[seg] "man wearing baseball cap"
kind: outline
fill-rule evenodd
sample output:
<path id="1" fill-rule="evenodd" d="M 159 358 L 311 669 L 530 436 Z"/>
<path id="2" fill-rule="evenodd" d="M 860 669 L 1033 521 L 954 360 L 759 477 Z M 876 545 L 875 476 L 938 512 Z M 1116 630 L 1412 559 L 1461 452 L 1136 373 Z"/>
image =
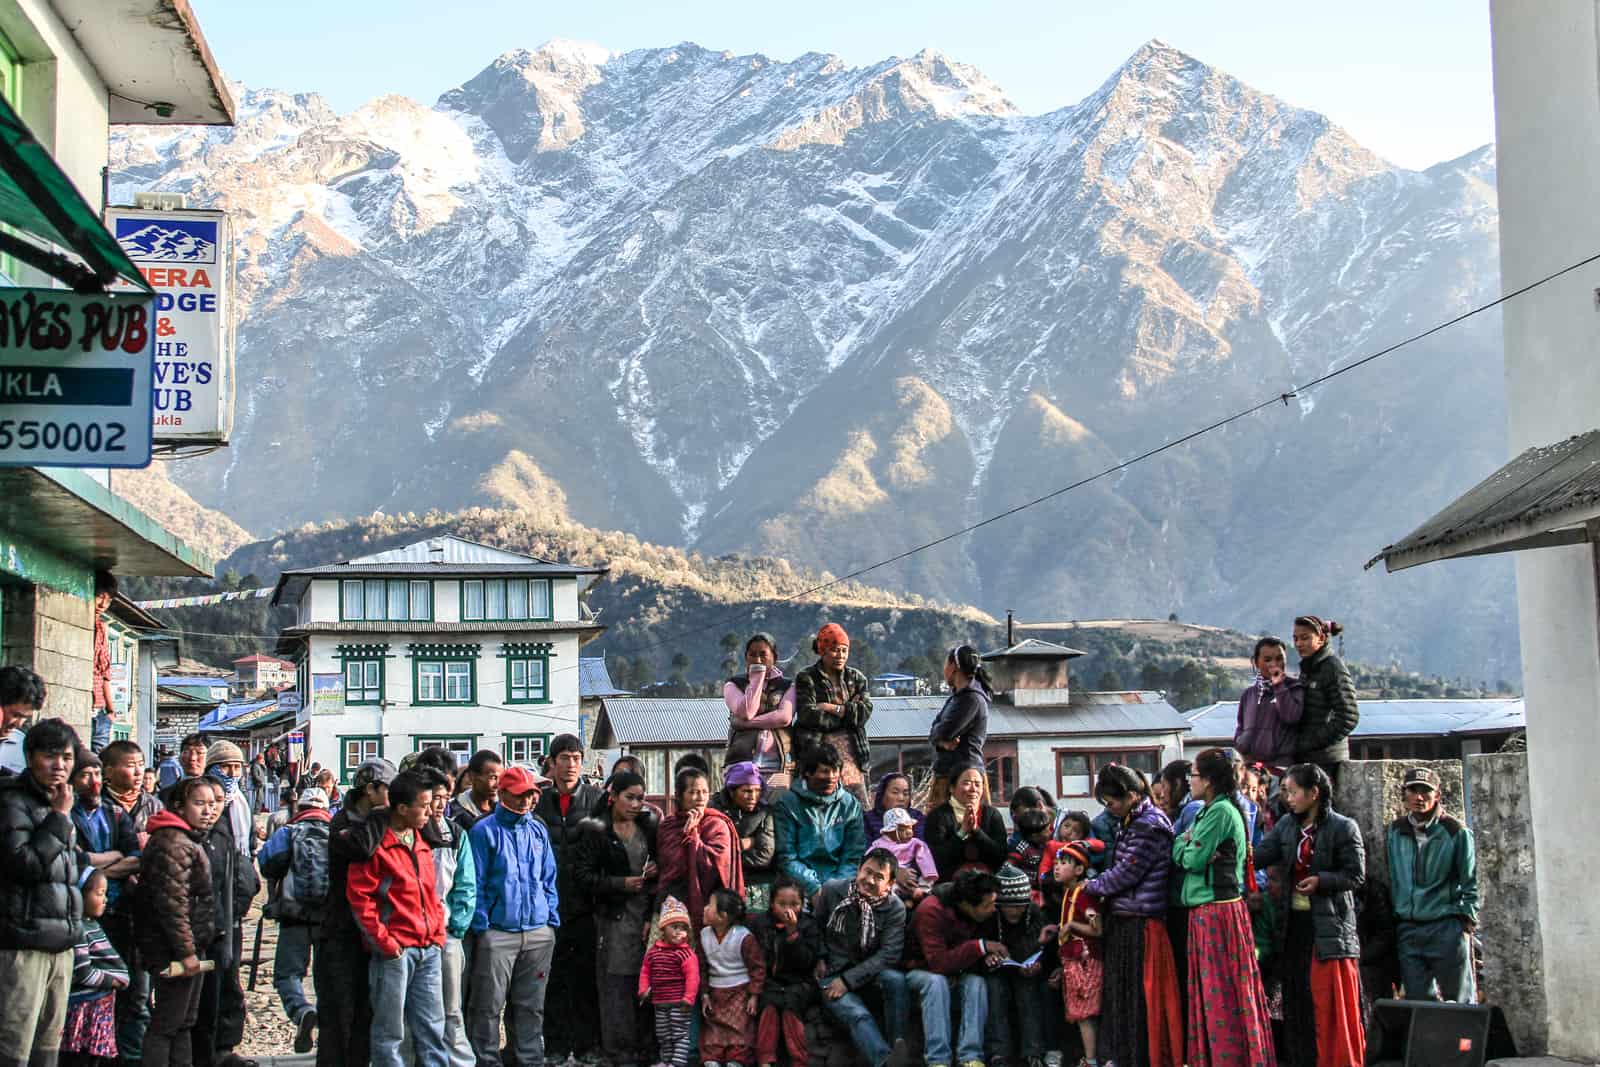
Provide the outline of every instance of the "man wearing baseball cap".
<path id="1" fill-rule="evenodd" d="M 552 781 L 527 767 L 513 765 L 500 773 L 495 810 L 475 823 L 467 835 L 479 880 L 476 906 L 471 928 L 475 936 L 468 1013 L 469 1037 L 481 1067 L 500 1067 L 500 1020 L 511 999 L 507 1038 L 518 1067 L 542 1067 L 544 1060 L 543 1031 L 546 987 L 560 919 L 555 855 L 546 825 L 532 813 L 541 793 Z"/>
<path id="2" fill-rule="evenodd" d="M 317 933 L 313 975 L 317 1007 L 317 1067 L 368 1067 L 372 1017 L 368 978 L 368 953 L 346 896 L 350 863 L 368 859 L 375 844 L 365 825 L 374 810 L 388 807 L 388 785 L 399 773 L 387 759 L 365 761 L 356 768 L 342 806 L 329 823 L 328 892 L 321 925 Z M 304 1043 L 297 1033 L 297 1044 Z"/>
<path id="3" fill-rule="evenodd" d="M 1439 774 L 1428 767 L 1412 767 L 1405 772 L 1402 789 L 1405 812 L 1387 830 L 1387 850 L 1401 970 L 1406 999 L 1429 999 L 1434 982 L 1445 1002 L 1471 998 L 1469 939 L 1477 919 L 1478 892 L 1472 831 L 1441 810 Z"/>
<path id="4" fill-rule="evenodd" d="M 569 1054 L 584 1059 L 598 1043 L 595 1013 L 591 1010 L 596 986 L 597 931 L 590 898 L 576 889 L 577 852 L 584 833 L 582 826 L 605 795 L 602 789 L 581 777 L 585 751 L 582 740 L 574 734 L 561 734 L 553 739 L 547 764 L 553 787 L 543 790 L 534 811 L 548 828 L 558 867 L 558 891 L 564 905 L 552 966 L 547 1051 L 551 1058 L 565 1060 Z"/>

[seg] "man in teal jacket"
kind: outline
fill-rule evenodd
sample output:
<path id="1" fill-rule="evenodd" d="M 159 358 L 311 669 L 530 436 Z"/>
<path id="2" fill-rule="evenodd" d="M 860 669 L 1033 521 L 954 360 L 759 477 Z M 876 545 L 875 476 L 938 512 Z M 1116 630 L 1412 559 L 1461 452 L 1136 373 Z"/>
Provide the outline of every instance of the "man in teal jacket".
<path id="1" fill-rule="evenodd" d="M 1389 826 L 1387 840 L 1391 896 L 1397 924 L 1398 951 L 1406 999 L 1431 999 L 1433 982 L 1446 1002 L 1469 999 L 1473 988 L 1469 939 L 1476 925 L 1478 896 L 1473 835 L 1462 823 L 1441 811 L 1438 773 L 1425 767 L 1407 769 L 1403 784 L 1406 813 Z"/>
<path id="2" fill-rule="evenodd" d="M 833 748 L 819 745 L 804 749 L 797 758 L 797 771 L 803 780 L 779 798 L 774 811 L 777 867 L 801 886 L 807 898 L 814 896 L 825 881 L 853 878 L 864 854 L 866 845 L 863 809 L 854 795 L 840 788 L 842 758 Z"/>

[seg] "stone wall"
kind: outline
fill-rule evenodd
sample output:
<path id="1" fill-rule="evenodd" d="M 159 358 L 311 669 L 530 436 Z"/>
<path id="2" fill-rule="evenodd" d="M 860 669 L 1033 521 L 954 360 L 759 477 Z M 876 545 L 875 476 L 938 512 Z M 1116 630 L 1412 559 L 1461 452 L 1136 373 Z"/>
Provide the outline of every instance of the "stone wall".
<path id="1" fill-rule="evenodd" d="M 1416 766 L 1430 767 L 1440 775 L 1442 800 L 1445 810 L 1460 816 L 1465 810 L 1461 762 L 1457 760 L 1438 761 L 1353 761 L 1343 766 L 1335 797 L 1335 809 L 1358 822 L 1366 845 L 1368 877 L 1387 885 L 1386 827 L 1402 812 L 1402 783 L 1406 769 Z"/>
<path id="2" fill-rule="evenodd" d="M 1522 1055 L 1542 1055 L 1547 1043 L 1547 1021 L 1539 921 L 1535 894 L 1533 829 L 1529 808 L 1526 754 L 1518 753 L 1469 756 L 1466 778 L 1471 797 L 1470 813 L 1463 789 L 1463 764 L 1459 761 L 1356 761 L 1343 766 L 1335 807 L 1358 822 L 1366 845 L 1368 881 L 1388 887 L 1386 828 L 1401 812 L 1402 781 L 1407 767 L 1428 766 L 1440 775 L 1444 809 L 1458 817 L 1466 816 L 1477 848 L 1480 901 L 1478 935 L 1484 957 L 1480 1000 L 1501 1007 Z"/>
<path id="3" fill-rule="evenodd" d="M 1535 846 L 1529 796 L 1526 753 L 1471 755 L 1467 761 L 1471 808 L 1471 823 L 1477 853 L 1481 919 L 1478 932 L 1483 952 L 1481 999 L 1503 1009 L 1521 1055 L 1544 1054 L 1548 1044 L 1548 1023 L 1544 981 L 1543 954 L 1535 881 Z"/>
<path id="4" fill-rule="evenodd" d="M 0 654 L 6 663 L 29 666 L 44 679 L 48 695 L 40 717 L 60 717 L 79 731 L 82 741 L 88 743 L 93 679 L 93 607 L 91 602 L 41 585 L 6 585 L 3 609 L 4 631 L 0 641 Z"/>

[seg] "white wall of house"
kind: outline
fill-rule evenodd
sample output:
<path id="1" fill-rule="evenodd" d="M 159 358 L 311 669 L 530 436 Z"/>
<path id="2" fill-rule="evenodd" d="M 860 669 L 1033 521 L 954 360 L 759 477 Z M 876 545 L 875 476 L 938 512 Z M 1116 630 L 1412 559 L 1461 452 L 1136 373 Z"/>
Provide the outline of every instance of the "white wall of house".
<path id="1" fill-rule="evenodd" d="M 1600 751 L 1600 599 L 1597 595 L 1595 545 L 1520 551 L 1516 566 L 1527 717 L 1530 794 L 1538 860 L 1535 873 L 1543 946 L 1551 1054 L 1586 1060 L 1600 1059 L 1600 1015 L 1594 1011 L 1592 946 L 1600 932 L 1600 855 L 1591 844 L 1600 837 L 1600 807 L 1571 803 L 1571 785 L 1591 779 Z M 1535 5 L 1515 0 L 1493 0 L 1491 7 L 1497 140 L 1502 290 L 1513 290 L 1600 251 L 1600 214 L 1594 207 L 1600 183 L 1600 5 L 1593 0 L 1553 0 Z M 1503 313 L 1511 454 L 1600 427 L 1600 266 L 1590 266 L 1506 303 Z"/>
<path id="2" fill-rule="evenodd" d="M 345 661 L 336 655 L 339 644 L 389 644 L 388 657 L 384 662 L 384 707 L 352 705 L 339 714 L 310 716 L 312 757 L 339 771 L 342 757 L 342 737 L 382 736 L 381 754 L 394 762 L 417 747 L 417 737 L 477 738 L 472 747 L 503 751 L 507 737 L 577 733 L 579 724 L 578 635 L 554 633 L 451 633 L 445 634 L 326 634 L 313 636 L 310 645 L 310 673 L 342 675 Z M 411 645 L 449 642 L 480 645 L 475 662 L 475 700 L 464 705 L 417 705 Z M 549 642 L 548 704 L 508 704 L 506 689 L 506 661 L 501 655 L 504 645 L 536 642 Z"/>
<path id="3" fill-rule="evenodd" d="M 106 85 L 46 0 L 3 0 L 0 4 L 0 28 L 12 42 L 25 64 L 22 89 L 22 116 L 37 139 L 51 151 L 56 161 L 92 207 L 101 208 L 101 168 L 107 163 L 109 118 Z"/>

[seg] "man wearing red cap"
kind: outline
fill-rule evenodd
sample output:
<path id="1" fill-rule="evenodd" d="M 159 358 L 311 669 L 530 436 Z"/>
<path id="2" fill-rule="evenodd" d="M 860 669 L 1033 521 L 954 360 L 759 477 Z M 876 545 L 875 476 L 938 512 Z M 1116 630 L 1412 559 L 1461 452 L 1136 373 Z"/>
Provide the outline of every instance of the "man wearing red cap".
<path id="1" fill-rule="evenodd" d="M 498 781 L 498 803 L 492 812 L 475 823 L 467 834 L 479 880 L 477 902 L 471 928 L 476 936 L 468 1017 L 469 1036 L 481 1067 L 500 1067 L 500 1022 L 509 995 L 513 1010 L 507 1038 L 519 1067 L 542 1067 L 544 1060 L 543 1033 L 546 986 L 560 920 L 555 857 L 547 828 L 532 812 L 541 791 L 551 780 L 518 765 L 503 770 Z"/>

